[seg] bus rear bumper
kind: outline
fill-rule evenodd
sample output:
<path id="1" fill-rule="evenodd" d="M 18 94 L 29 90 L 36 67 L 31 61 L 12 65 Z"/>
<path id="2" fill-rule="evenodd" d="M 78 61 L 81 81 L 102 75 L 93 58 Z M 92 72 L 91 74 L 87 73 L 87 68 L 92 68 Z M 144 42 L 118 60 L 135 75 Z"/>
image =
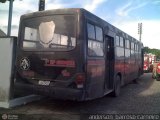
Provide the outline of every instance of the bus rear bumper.
<path id="1" fill-rule="evenodd" d="M 14 88 L 15 86 L 15 93 L 23 95 L 21 94 L 35 94 L 47 96 L 52 97 L 56 99 L 68 100 L 72 100 L 83 101 L 83 90 L 81 89 L 64 88 L 60 88 L 51 86 L 45 86 L 35 85 L 20 83 L 15 83 Z"/>

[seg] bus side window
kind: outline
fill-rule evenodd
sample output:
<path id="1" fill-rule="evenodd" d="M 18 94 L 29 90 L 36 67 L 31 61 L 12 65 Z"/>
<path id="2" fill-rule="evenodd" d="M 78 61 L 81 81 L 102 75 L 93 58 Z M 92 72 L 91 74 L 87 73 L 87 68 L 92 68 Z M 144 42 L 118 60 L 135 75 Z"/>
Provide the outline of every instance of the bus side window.
<path id="1" fill-rule="evenodd" d="M 131 46 L 129 39 L 128 41 L 128 45 L 127 45 L 130 50 Z"/>
<path id="2" fill-rule="evenodd" d="M 95 39 L 95 30 L 94 26 L 88 23 L 87 26 L 88 38 Z"/>
<path id="3" fill-rule="evenodd" d="M 120 46 L 123 47 L 124 47 L 124 40 L 121 36 L 120 38 Z"/>
<path id="4" fill-rule="evenodd" d="M 88 40 L 88 55 L 91 56 L 103 56 L 104 52 L 103 54 L 103 44 L 100 42 L 99 42 L 92 40 Z"/>
<path id="5" fill-rule="evenodd" d="M 137 51 L 137 44 L 135 42 L 135 51 Z"/>
<path id="6" fill-rule="evenodd" d="M 119 36 L 116 36 L 116 46 L 119 46 L 120 44 Z"/>
<path id="7" fill-rule="evenodd" d="M 103 41 L 103 35 L 102 28 L 101 28 L 97 26 L 95 27 L 96 29 L 96 40 L 101 41 Z"/>
<path id="8" fill-rule="evenodd" d="M 135 43 L 131 42 L 131 49 L 134 50 L 134 44 Z"/>
<path id="9" fill-rule="evenodd" d="M 129 48 L 128 49 L 130 48 L 130 44 L 128 39 L 126 40 L 125 41 L 125 48 Z"/>
<path id="10" fill-rule="evenodd" d="M 99 27 L 91 24 L 89 23 L 87 23 L 87 24 L 88 40 L 87 38 L 88 42 L 88 55 L 91 56 L 102 56 L 104 55 L 103 50 L 103 33 L 102 28 Z"/>

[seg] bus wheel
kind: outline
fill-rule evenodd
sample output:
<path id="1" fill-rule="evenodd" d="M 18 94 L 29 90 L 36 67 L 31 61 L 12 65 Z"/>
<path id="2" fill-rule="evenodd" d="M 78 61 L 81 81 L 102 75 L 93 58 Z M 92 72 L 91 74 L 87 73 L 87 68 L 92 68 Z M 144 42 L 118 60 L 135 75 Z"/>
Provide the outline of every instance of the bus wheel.
<path id="1" fill-rule="evenodd" d="M 115 81 L 114 87 L 114 91 L 112 92 L 112 96 L 116 97 L 120 95 L 121 83 L 120 78 L 121 77 L 117 75 Z"/>

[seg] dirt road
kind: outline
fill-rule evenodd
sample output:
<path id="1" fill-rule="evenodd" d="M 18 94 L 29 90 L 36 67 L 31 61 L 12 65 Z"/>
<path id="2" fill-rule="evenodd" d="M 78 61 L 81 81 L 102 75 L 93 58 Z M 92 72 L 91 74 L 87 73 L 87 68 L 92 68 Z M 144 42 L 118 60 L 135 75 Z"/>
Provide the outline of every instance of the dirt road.
<path id="1" fill-rule="evenodd" d="M 48 98 L 40 101 L 34 102 L 21 106 L 9 109 L 4 109 L 0 108 L 0 114 L 4 113 L 9 114 L 14 114 L 19 116 L 17 117 L 22 117 L 27 116 L 34 119 L 48 120 L 52 119 L 57 120 L 63 120 L 70 119 L 72 120 L 81 118 L 81 115 L 86 114 L 88 115 L 93 114 L 160 114 L 160 81 L 153 80 L 151 77 L 151 74 L 145 73 L 144 75 L 140 77 L 137 84 L 131 83 L 123 87 L 122 87 L 120 96 L 116 98 L 114 98 L 108 95 L 102 98 L 90 101 L 82 102 L 68 101 L 56 100 Z"/>

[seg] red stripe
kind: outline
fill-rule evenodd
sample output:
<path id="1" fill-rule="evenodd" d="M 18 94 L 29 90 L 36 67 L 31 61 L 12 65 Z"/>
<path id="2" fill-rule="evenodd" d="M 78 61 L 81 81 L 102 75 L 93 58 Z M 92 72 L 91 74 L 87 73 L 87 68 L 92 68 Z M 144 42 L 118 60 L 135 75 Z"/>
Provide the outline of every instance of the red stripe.
<path id="1" fill-rule="evenodd" d="M 45 60 L 45 65 L 43 66 L 52 66 L 65 67 L 75 67 L 75 61 L 71 60 L 47 60 L 49 59 Z"/>

